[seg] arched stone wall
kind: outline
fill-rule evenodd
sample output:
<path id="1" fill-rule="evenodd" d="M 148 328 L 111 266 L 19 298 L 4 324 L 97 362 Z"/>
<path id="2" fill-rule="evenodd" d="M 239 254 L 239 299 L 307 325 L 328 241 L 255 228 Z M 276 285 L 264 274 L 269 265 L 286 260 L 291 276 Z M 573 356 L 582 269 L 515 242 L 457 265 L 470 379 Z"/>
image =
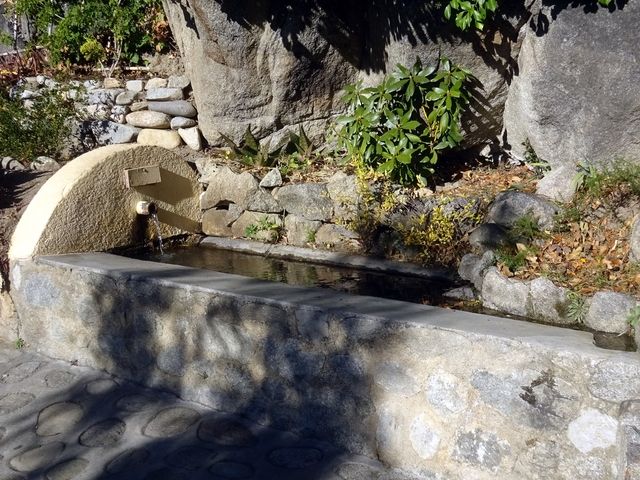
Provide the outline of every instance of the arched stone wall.
<path id="1" fill-rule="evenodd" d="M 157 203 L 162 235 L 167 236 L 187 232 L 196 232 L 200 230 L 199 194 L 201 190 L 195 172 L 185 160 L 168 150 L 157 147 L 130 145 L 114 145 L 93 150 L 68 163 L 45 183 L 24 212 L 12 238 L 9 254 L 10 261 L 14 261 L 35 256 L 104 250 L 138 243 L 156 233 L 150 229 L 149 218 L 137 215 L 135 211 L 135 204 L 143 199 Z M 158 183 L 127 188 L 124 181 L 124 170 L 157 165 L 162 180 Z"/>

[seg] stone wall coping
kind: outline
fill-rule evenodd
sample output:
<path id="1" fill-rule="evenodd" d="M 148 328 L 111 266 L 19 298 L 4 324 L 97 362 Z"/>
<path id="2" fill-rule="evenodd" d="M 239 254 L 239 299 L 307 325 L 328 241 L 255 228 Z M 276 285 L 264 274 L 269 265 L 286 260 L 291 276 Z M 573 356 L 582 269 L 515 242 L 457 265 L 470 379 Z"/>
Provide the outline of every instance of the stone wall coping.
<path id="1" fill-rule="evenodd" d="M 333 313 L 352 313 L 357 316 L 367 317 L 370 321 L 386 323 L 386 327 L 422 327 L 474 335 L 479 338 L 494 337 L 522 347 L 532 347 L 562 354 L 575 354 L 597 362 L 604 360 L 637 363 L 640 369 L 640 359 L 636 353 L 607 350 L 595 347 L 591 333 L 509 319 L 405 302 L 335 292 L 320 288 L 299 287 L 206 270 L 127 258 L 105 253 L 82 253 L 65 255 L 36 257 L 35 262 L 57 267 L 96 273 L 118 279 L 149 280 L 162 285 L 196 291 L 230 295 L 265 304 L 319 309 Z"/>

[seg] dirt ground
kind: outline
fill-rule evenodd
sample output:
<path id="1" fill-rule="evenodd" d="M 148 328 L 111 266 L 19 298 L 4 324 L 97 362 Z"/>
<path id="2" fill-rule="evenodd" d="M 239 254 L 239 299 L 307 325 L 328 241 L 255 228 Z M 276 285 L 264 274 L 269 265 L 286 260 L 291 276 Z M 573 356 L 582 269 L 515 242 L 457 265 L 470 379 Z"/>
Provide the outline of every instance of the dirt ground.
<path id="1" fill-rule="evenodd" d="M 11 237 L 18 221 L 24 210 L 38 190 L 51 175 L 51 173 L 42 173 L 29 170 L 21 171 L 8 171 L 0 170 L 0 291 L 6 291 L 8 287 L 8 250 Z"/>

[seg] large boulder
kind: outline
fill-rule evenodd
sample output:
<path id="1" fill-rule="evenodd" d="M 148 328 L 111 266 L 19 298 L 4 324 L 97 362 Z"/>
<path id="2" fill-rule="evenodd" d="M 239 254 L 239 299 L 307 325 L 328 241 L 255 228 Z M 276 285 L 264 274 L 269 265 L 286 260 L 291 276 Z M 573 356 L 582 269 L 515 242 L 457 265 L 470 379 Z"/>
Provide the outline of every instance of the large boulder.
<path id="1" fill-rule="evenodd" d="M 612 11 L 602 8 L 586 13 L 582 2 L 573 2 L 574 6 L 561 9 L 556 5 L 543 10 L 534 17 L 532 24 L 536 29 L 528 27 L 518 61 L 519 75 L 515 77 L 509 92 L 504 119 L 507 141 L 517 155 L 524 156 L 523 142 L 528 139 L 536 154 L 554 167 L 584 163 L 595 164 L 621 158 L 632 161 L 640 161 L 638 138 L 640 134 L 640 96 L 636 94 L 640 72 L 640 50 L 638 46 L 637 26 L 640 22 L 640 2 L 628 2 L 624 8 Z"/>
<path id="2" fill-rule="evenodd" d="M 164 4 L 170 24 L 185 63 L 186 74 L 191 80 L 203 136 L 213 145 L 222 143 L 221 132 L 238 139 L 249 125 L 260 139 L 288 125 L 302 124 L 312 137 L 325 131 L 327 118 L 341 110 L 340 91 L 346 85 L 361 79 L 367 84 L 375 82 L 399 63 L 410 66 L 418 57 L 426 64 L 433 64 L 440 54 L 470 69 L 479 80 L 475 110 L 465 118 L 464 125 L 470 143 L 483 142 L 500 134 L 508 86 L 515 69 L 521 40 L 520 31 L 527 18 L 522 5 L 501 5 L 501 15 L 484 33 L 464 33 L 442 18 L 442 10 L 432 2 L 366 3 L 350 0 L 303 0 L 292 2 L 233 0 L 192 0 L 185 2 L 165 0 Z"/>

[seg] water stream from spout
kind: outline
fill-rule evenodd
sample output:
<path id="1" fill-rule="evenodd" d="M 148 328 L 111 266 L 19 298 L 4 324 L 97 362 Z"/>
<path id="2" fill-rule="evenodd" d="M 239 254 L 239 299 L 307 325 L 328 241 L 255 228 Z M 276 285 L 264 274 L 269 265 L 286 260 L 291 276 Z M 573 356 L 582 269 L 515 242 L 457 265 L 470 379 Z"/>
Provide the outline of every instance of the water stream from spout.
<path id="1" fill-rule="evenodd" d="M 163 241 L 160 230 L 160 225 L 157 214 L 152 212 L 151 217 L 156 228 L 156 232 L 157 234 L 160 252 L 161 256 L 162 255 L 164 254 Z"/>

